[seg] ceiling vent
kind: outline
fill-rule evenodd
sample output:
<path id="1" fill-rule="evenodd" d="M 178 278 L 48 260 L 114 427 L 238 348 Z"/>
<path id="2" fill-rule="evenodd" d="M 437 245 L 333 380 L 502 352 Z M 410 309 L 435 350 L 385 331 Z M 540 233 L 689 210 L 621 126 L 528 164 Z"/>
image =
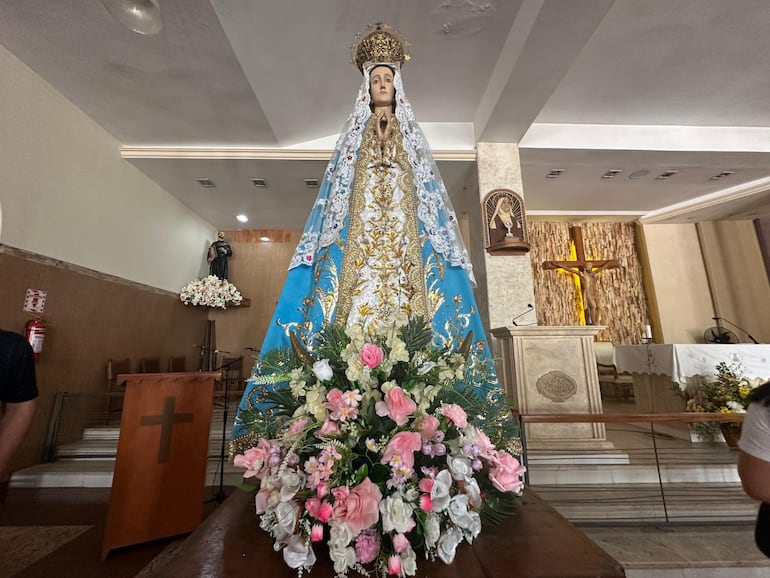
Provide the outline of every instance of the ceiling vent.
<path id="1" fill-rule="evenodd" d="M 200 179 L 195 179 L 202 187 L 209 188 L 213 188 L 216 186 L 214 182 L 210 179 L 206 178 L 198 178 Z"/>
<path id="2" fill-rule="evenodd" d="M 267 187 L 267 185 L 265 179 L 259 178 L 252 178 L 251 181 L 255 187 Z"/>
<path id="3" fill-rule="evenodd" d="M 725 170 L 727 171 L 723 171 L 716 175 L 710 177 L 709 180 L 722 180 L 727 177 L 735 173 L 735 171 L 731 170 Z"/>
<path id="4" fill-rule="evenodd" d="M 319 187 L 319 183 L 318 179 L 304 179 L 305 185 L 309 188 L 317 188 Z"/>
<path id="5" fill-rule="evenodd" d="M 551 169 L 549 173 L 547 175 L 546 173 L 546 178 L 553 179 L 558 178 L 564 171 L 564 169 Z"/>
<path id="6" fill-rule="evenodd" d="M 675 175 L 680 171 L 677 170 L 667 170 L 660 174 L 656 177 L 656 180 L 664 180 L 669 178 Z"/>
<path id="7" fill-rule="evenodd" d="M 611 169 L 604 173 L 601 178 L 604 179 L 611 179 L 613 178 L 620 173 L 623 172 L 623 169 Z"/>

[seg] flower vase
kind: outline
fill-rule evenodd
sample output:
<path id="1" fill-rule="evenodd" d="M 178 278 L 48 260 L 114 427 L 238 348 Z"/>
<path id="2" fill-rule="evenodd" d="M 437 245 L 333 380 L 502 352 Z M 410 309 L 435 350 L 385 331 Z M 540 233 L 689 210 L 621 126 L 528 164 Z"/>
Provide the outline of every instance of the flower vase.
<path id="1" fill-rule="evenodd" d="M 738 423 L 722 423 L 720 426 L 720 430 L 724 438 L 728 448 L 738 450 L 738 443 L 741 433 L 741 425 Z"/>

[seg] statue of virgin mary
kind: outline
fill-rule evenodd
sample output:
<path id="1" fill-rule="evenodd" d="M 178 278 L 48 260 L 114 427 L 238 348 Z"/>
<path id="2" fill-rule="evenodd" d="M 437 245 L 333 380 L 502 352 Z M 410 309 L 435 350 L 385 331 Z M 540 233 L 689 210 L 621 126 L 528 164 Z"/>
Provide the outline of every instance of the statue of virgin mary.
<path id="1" fill-rule="evenodd" d="M 408 58 L 401 38 L 391 28 L 378 23 L 354 47 L 354 61 L 363 76 L 354 107 L 340 135 L 305 228 L 289 266 L 288 277 L 260 352 L 289 348 L 291 332 L 310 345 L 324 325 L 334 323 L 344 326 L 359 325 L 371 333 L 403 315 L 428 319 L 433 331 L 433 347 L 456 350 L 470 332 L 473 338 L 464 381 L 483 395 L 499 386 L 472 290 L 475 281 L 467 252 L 461 238 L 455 214 L 425 138 L 414 116 L 402 84 L 401 67 Z M 260 405 L 257 383 L 271 383 L 260 379 L 259 361 L 238 408 L 243 411 Z M 246 434 L 239 415 L 234 426 L 233 439 Z"/>

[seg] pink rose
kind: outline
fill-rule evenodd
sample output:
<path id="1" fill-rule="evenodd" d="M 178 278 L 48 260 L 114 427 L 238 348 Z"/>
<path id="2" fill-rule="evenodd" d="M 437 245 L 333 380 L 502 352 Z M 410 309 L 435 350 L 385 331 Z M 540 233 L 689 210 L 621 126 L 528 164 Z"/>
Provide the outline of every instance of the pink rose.
<path id="1" fill-rule="evenodd" d="M 339 523 L 345 523 L 354 535 L 376 524 L 379 519 L 379 504 L 382 498 L 380 488 L 366 477 L 361 483 L 348 492 L 346 498 L 336 499 L 333 508 L 333 519 Z M 336 488 L 331 491 L 337 498 Z M 339 497 L 345 496 L 344 491 Z"/>
<path id="2" fill-rule="evenodd" d="M 434 479 L 425 477 L 419 480 L 418 486 L 420 491 L 423 492 L 430 493 L 434 483 Z"/>
<path id="3" fill-rule="evenodd" d="M 423 440 L 427 441 L 431 439 L 437 431 L 440 424 L 439 420 L 435 417 L 430 415 L 423 415 L 419 420 L 418 428 Z"/>
<path id="4" fill-rule="evenodd" d="M 387 573 L 391 575 L 399 576 L 401 573 L 401 558 L 397 555 L 392 555 L 388 558 L 387 569 Z"/>
<path id="5" fill-rule="evenodd" d="M 326 396 L 327 401 L 322 405 L 326 408 L 332 411 L 337 411 L 341 409 L 344 405 L 343 392 L 337 388 L 334 388 L 328 392 Z"/>
<path id="6" fill-rule="evenodd" d="M 458 427 L 465 427 L 467 424 L 467 414 L 458 404 L 442 404 L 441 411 L 442 415 L 446 417 Z"/>
<path id="7" fill-rule="evenodd" d="M 319 435 L 323 436 L 327 436 L 335 434 L 339 432 L 339 426 L 334 422 L 330 420 L 326 420 L 323 424 L 319 431 Z"/>
<path id="8" fill-rule="evenodd" d="M 324 531 L 322 524 L 314 524 L 311 529 L 310 538 L 311 542 L 317 542 L 322 540 Z"/>
<path id="9" fill-rule="evenodd" d="M 380 401 L 375 404 L 375 411 L 380 417 L 388 416 L 399 426 L 406 424 L 409 416 L 415 412 L 417 408 L 416 403 L 406 395 L 400 387 L 396 386 L 388 391 L 384 397 L 384 401 Z"/>
<path id="10" fill-rule="evenodd" d="M 384 355 L 383 350 L 376 345 L 367 343 L 363 346 L 360 354 L 360 358 L 363 364 L 370 369 L 374 369 L 382 362 Z"/>
<path id="11" fill-rule="evenodd" d="M 309 422 L 309 420 L 303 417 L 293 422 L 290 426 L 288 430 L 289 434 L 297 434 L 303 431 Z"/>
<path id="12" fill-rule="evenodd" d="M 305 503 L 305 509 L 311 517 L 317 518 L 317 516 L 321 506 L 321 502 L 319 498 L 313 497 L 307 499 Z"/>
<path id="13" fill-rule="evenodd" d="M 245 451 L 244 454 L 239 454 L 235 456 L 233 462 L 235 466 L 247 469 L 243 476 L 244 478 L 259 477 L 265 467 L 269 462 L 271 445 L 263 437 L 258 441 L 258 445 Z"/>
<path id="14" fill-rule="evenodd" d="M 394 456 L 399 456 L 404 465 L 410 468 L 414 467 L 414 452 L 419 451 L 422 446 L 420 434 L 416 432 L 410 432 L 404 431 L 394 435 L 387 445 L 380 462 L 388 465 Z"/>
<path id="15" fill-rule="evenodd" d="M 333 508 L 331 504 L 327 502 L 323 502 L 320 507 L 317 515 L 317 519 L 322 522 L 325 523 L 330 519 L 333 513 Z"/>
<path id="16" fill-rule="evenodd" d="M 524 486 L 521 477 L 526 470 L 513 456 L 504 451 L 497 451 L 492 467 L 489 473 L 489 477 L 495 487 L 502 492 L 520 492 Z"/>
<path id="17" fill-rule="evenodd" d="M 329 490 L 328 486 L 325 481 L 324 483 L 323 481 L 317 485 L 316 490 L 318 497 L 322 498 L 326 496 L 328 494 Z"/>
<path id="18" fill-rule="evenodd" d="M 483 431 L 475 427 L 476 441 L 476 445 L 479 449 L 479 455 L 488 460 L 492 460 L 494 457 L 496 449 L 494 445 Z"/>
<path id="19" fill-rule="evenodd" d="M 355 547 L 356 557 L 357 561 L 362 564 L 366 564 L 375 560 L 380 550 L 381 544 L 381 540 L 377 530 L 369 529 L 361 532 L 356 539 Z"/>
<path id="20" fill-rule="evenodd" d="M 395 552 L 399 554 L 405 550 L 409 545 L 409 541 L 403 533 L 398 533 L 393 537 L 392 542 Z"/>

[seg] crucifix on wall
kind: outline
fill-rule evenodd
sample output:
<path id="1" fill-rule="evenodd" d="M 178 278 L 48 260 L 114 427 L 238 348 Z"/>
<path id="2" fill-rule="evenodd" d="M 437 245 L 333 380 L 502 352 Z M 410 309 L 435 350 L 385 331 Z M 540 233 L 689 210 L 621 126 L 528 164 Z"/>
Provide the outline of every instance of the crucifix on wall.
<path id="1" fill-rule="evenodd" d="M 608 260 L 586 259 L 582 232 L 582 228 L 578 226 L 571 226 L 570 231 L 571 240 L 574 245 L 576 258 L 572 260 L 559 260 L 545 261 L 542 266 L 545 270 L 556 270 L 560 269 L 571 273 L 577 277 L 577 283 L 581 293 L 586 316 L 586 325 L 600 325 L 604 322 L 605 304 L 604 297 L 597 285 L 598 273 L 606 269 L 620 268 L 620 263 L 616 260 Z"/>

